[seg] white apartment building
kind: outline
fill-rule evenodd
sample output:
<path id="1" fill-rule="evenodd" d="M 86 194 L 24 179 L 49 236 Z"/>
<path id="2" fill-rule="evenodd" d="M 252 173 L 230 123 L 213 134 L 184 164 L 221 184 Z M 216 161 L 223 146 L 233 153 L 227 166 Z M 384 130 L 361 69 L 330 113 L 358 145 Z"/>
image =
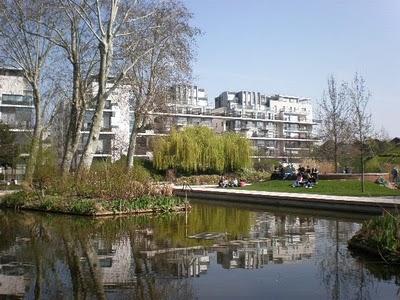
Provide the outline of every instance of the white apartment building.
<path id="1" fill-rule="evenodd" d="M 291 161 L 308 155 L 310 148 L 316 141 L 313 135 L 313 129 L 316 125 L 313 121 L 311 99 L 305 98 L 277 95 L 270 96 L 257 92 L 244 91 L 234 92 L 225 91 L 215 98 L 215 108 L 208 105 L 208 96 L 206 90 L 197 86 L 178 85 L 171 87 L 167 105 L 158 111 L 151 112 L 145 127 L 138 135 L 136 156 L 141 157 L 151 158 L 151 139 L 157 136 L 168 134 L 172 128 L 182 128 L 188 126 L 206 126 L 220 133 L 227 131 L 233 131 L 244 135 L 252 141 L 255 152 L 255 158 L 277 158 L 283 160 Z M 0 120 L 9 125 L 17 134 L 17 143 L 25 146 L 34 125 L 34 109 L 31 88 L 22 75 L 22 71 L 13 69 L 0 69 Z M 123 155 L 127 153 L 134 114 L 131 108 L 132 97 L 124 86 L 114 91 L 106 103 L 103 115 L 103 123 L 95 158 L 117 160 Z M 82 132 L 82 139 L 78 152 L 82 152 L 84 146 L 87 140 L 94 112 L 94 106 L 89 104 L 85 116 Z M 94 80 L 92 90 L 93 96 L 97 91 L 97 85 Z"/>
<path id="2" fill-rule="evenodd" d="M 0 68 L 0 122 L 7 124 L 10 128 L 11 131 L 15 132 L 16 142 L 20 147 L 20 152 L 22 158 L 27 156 L 30 138 L 34 124 L 34 109 L 32 91 L 31 87 L 23 76 L 22 70 L 7 68 Z M 20 165 L 17 165 L 17 169 L 13 171 L 13 175 L 17 180 L 23 175 L 25 166 L 22 162 Z M 6 170 L 0 167 L 0 173 L 4 174 Z M 6 172 L 12 172 L 10 169 Z"/>
<path id="3" fill-rule="evenodd" d="M 315 124 L 313 120 L 311 100 L 306 98 L 278 95 L 268 96 L 259 92 L 251 92 L 247 91 L 231 92 L 225 91 L 215 98 L 215 109 L 209 106 L 206 91 L 196 86 L 173 86 L 167 104 L 162 110 L 150 112 L 145 128 L 138 135 L 136 157 L 142 157 L 151 158 L 151 138 L 168 134 L 172 128 L 180 129 L 189 126 L 207 126 L 219 133 L 230 131 L 242 134 L 252 141 L 255 152 L 254 158 L 274 158 L 292 162 L 303 157 L 307 157 L 313 144 L 317 141 L 313 134 Z M 98 150 L 95 156 L 101 158 L 119 159 L 121 155 L 127 153 L 130 130 L 134 115 L 129 103 L 131 99 L 129 92 L 122 87 L 112 94 L 104 111 L 104 125 L 101 132 Z M 82 147 L 87 135 L 94 109 L 88 109 L 83 130 Z"/>
<path id="4" fill-rule="evenodd" d="M 220 120 L 215 116 L 214 126 L 216 132 L 231 131 L 243 134 L 253 142 L 255 153 L 255 158 L 276 158 L 289 161 L 295 160 L 309 155 L 310 148 L 316 141 L 313 135 L 313 128 L 315 124 L 313 121 L 311 99 L 305 98 L 277 95 L 269 96 L 256 92 L 241 91 L 237 92 L 226 92 L 220 94 L 215 100 L 215 109 L 212 114 L 221 116 Z"/>
<path id="5" fill-rule="evenodd" d="M 34 107 L 33 103 L 32 90 L 29 84 L 23 76 L 22 70 L 0 68 L 0 121 L 8 125 L 11 129 L 11 131 L 15 132 L 17 141 L 21 145 L 25 143 L 27 138 L 32 130 L 34 125 Z"/>

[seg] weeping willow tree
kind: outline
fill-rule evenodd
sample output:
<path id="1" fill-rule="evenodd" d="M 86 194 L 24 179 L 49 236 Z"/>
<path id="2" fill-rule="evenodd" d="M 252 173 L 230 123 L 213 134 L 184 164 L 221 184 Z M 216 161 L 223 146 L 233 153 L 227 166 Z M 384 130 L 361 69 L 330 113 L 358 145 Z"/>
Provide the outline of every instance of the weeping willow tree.
<path id="1" fill-rule="evenodd" d="M 202 172 L 213 172 L 234 171 L 246 168 L 251 165 L 250 154 L 251 156 L 251 147 L 249 141 L 245 138 L 238 134 L 230 133 L 219 135 L 207 127 L 189 127 L 181 131 L 173 130 L 169 136 L 160 138 L 154 142 L 154 166 L 160 170 L 164 170 L 172 168 L 187 172 L 191 172 L 195 173 Z"/>
<path id="2" fill-rule="evenodd" d="M 238 134 L 234 133 L 225 133 L 222 137 L 223 149 L 223 153 L 225 157 L 225 164 L 224 169 L 229 171 L 233 171 L 243 169 L 249 167 L 251 164 L 250 155 L 251 157 L 251 148 L 249 140 L 242 136 Z"/>

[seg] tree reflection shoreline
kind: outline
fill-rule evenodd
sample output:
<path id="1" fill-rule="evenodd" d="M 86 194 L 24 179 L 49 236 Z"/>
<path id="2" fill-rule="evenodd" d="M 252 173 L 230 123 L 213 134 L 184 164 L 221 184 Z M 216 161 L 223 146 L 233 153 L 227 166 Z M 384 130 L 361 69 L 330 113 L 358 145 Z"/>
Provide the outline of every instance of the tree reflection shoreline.
<path id="1" fill-rule="evenodd" d="M 363 299 L 373 292 L 377 280 L 390 281 L 399 286 L 398 270 L 392 272 L 391 277 L 378 275 L 380 268 L 351 255 L 345 247 L 348 239 L 359 227 L 358 221 L 352 222 L 290 213 L 255 210 L 244 208 L 194 203 L 190 215 L 140 216 L 98 220 L 75 217 L 29 213 L 16 214 L 10 211 L 0 211 L 0 295 L 31 299 L 64 297 L 78 299 L 94 298 L 105 299 L 110 297 L 148 299 L 189 299 L 198 297 L 193 278 L 207 276 L 210 267 L 228 271 L 236 269 L 268 270 L 267 265 L 297 264 L 316 264 L 319 280 L 317 284 L 326 288 L 328 297 L 335 299 L 343 299 L 350 295 Z M 220 278 L 219 284 L 224 284 L 224 278 Z"/>

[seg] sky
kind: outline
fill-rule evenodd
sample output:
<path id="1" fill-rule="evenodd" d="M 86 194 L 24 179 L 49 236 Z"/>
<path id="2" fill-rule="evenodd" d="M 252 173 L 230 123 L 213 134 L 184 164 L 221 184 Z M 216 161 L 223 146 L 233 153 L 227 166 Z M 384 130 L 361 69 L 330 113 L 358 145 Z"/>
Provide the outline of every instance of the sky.
<path id="1" fill-rule="evenodd" d="M 363 76 L 372 95 L 369 105 L 377 131 L 385 130 L 389 137 L 400 136 L 400 0 L 278 0 L 182 0 L 193 14 L 193 24 L 202 30 L 202 35 L 197 39 L 196 60 L 193 65 L 194 83 L 208 91 L 209 102 L 214 102 L 214 98 L 224 91 L 258 91 L 268 95 L 275 94 L 308 97 L 312 99 L 315 107 L 321 98 L 329 74 L 333 74 L 340 81 L 351 81 L 356 71 Z"/>

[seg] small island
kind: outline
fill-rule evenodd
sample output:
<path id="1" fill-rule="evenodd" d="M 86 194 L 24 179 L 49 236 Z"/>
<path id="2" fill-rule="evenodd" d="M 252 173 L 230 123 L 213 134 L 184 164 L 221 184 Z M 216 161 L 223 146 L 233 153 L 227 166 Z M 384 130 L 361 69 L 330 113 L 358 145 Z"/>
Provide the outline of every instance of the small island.
<path id="1" fill-rule="evenodd" d="M 378 257 L 387 263 L 400 263 L 400 214 L 393 214 L 386 212 L 383 216 L 375 217 L 365 222 L 360 230 L 349 240 L 348 245 L 349 249 L 358 254 L 366 254 Z"/>
<path id="2" fill-rule="evenodd" d="M 7 187 L 8 191 L 0 195 L 0 207 L 10 208 L 18 210 L 31 210 L 97 217 L 127 214 L 158 213 L 184 211 L 189 210 L 190 206 L 184 198 L 179 198 L 173 195 L 173 188 L 171 184 L 163 184 L 155 181 L 147 170 L 138 164 L 134 169 L 128 170 L 120 163 L 113 163 L 101 162 L 93 165 L 91 169 L 81 173 L 61 176 L 55 168 L 48 168 L 42 173 L 37 171 L 32 186 L 22 185 L 15 191 L 16 185 Z"/>

